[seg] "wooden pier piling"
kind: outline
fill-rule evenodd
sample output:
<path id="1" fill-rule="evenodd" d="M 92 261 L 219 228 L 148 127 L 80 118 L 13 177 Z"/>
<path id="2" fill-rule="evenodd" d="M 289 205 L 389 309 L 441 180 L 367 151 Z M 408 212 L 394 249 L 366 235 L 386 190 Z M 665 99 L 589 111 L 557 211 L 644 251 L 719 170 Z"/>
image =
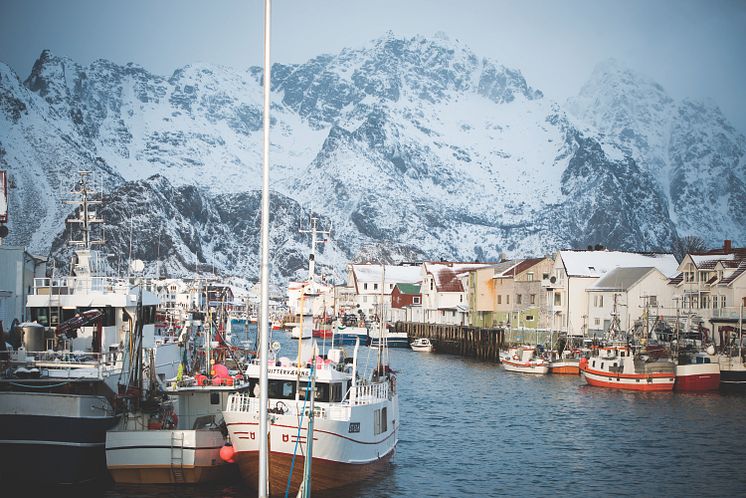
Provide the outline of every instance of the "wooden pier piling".
<path id="1" fill-rule="evenodd" d="M 410 322 L 396 322 L 395 327 L 396 332 L 406 332 L 410 341 L 416 338 L 426 337 L 433 341 L 436 352 L 454 354 L 495 362 L 499 361 L 499 351 L 504 344 L 505 330 L 501 328 L 487 328 L 469 327 L 457 325 L 448 325 Z"/>

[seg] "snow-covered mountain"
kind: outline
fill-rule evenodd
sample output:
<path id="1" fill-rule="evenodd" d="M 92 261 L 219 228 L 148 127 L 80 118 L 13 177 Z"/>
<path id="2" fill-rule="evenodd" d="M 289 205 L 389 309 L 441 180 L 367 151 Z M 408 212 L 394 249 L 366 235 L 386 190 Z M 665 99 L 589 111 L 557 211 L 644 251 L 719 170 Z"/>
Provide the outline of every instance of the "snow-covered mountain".
<path id="1" fill-rule="evenodd" d="M 590 78 L 576 97 L 569 100 L 568 107 L 571 113 L 592 129 L 597 130 L 615 143 L 653 176 L 668 202 L 670 216 L 676 225 L 679 235 L 697 235 L 716 247 L 725 239 L 743 239 L 746 229 L 746 219 L 743 215 L 746 207 L 746 138 L 729 123 L 716 106 L 684 100 L 677 101 L 670 97 L 660 85 L 613 60 L 609 60 L 597 66 Z"/>
<path id="2" fill-rule="evenodd" d="M 734 215 L 742 201 L 744 140 L 713 110 L 707 119 L 685 115 L 694 105 L 677 105 L 658 87 L 641 79 L 620 92 L 619 114 L 637 126 L 628 140 L 626 132 L 611 133 L 603 117 L 593 122 L 594 113 L 614 112 L 613 87 L 603 105 L 594 105 L 593 91 L 602 92 L 598 70 L 571 106 L 572 116 L 528 83 L 518 71 L 480 57 L 454 39 L 417 37 L 405 39 L 388 34 L 362 48 L 318 57 L 299 65 L 274 64 L 271 156 L 275 230 L 273 274 L 278 278 L 297 275 L 305 265 L 308 242 L 296 232 L 303 213 L 315 212 L 333 226 L 333 235 L 319 261 L 341 274 L 345 261 L 359 257 L 496 260 L 503 252 L 517 257 L 600 243 L 617 249 L 668 250 L 681 232 L 743 240 L 746 228 Z M 0 64 L 0 168 L 8 169 L 17 187 L 11 194 L 11 243 L 29 244 L 35 252 L 59 251 L 64 207 L 60 201 L 76 179 L 75 169 L 90 169 L 103 179 L 108 193 L 107 232 L 112 254 L 128 254 L 131 219 L 142 238 L 140 257 L 151 261 L 159 255 L 172 275 L 192 271 L 196 261 L 225 273 L 257 274 L 258 194 L 261 163 L 261 68 L 242 71 L 212 65 L 192 65 L 176 70 L 170 78 L 154 75 L 137 66 L 97 61 L 85 67 L 45 50 L 23 84 L 7 66 Z M 690 199 L 707 172 L 694 158 L 716 154 L 718 140 L 728 144 L 740 162 L 722 161 L 721 170 L 733 176 L 727 202 L 709 204 L 719 221 L 719 232 L 704 231 L 706 216 L 695 217 L 689 211 L 700 199 Z M 644 153 L 635 140 L 648 140 L 665 126 L 672 124 L 665 157 Z M 717 190 L 709 186 L 698 194 L 714 196 Z M 643 97 L 663 109 L 641 104 Z M 667 108 L 681 113 L 674 119 Z"/>

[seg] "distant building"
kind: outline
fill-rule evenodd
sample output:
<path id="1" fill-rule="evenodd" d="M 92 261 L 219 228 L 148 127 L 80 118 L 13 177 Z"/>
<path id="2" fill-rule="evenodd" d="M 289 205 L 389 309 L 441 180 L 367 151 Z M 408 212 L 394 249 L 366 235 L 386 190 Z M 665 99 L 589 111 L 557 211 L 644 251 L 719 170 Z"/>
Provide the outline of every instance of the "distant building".
<path id="1" fill-rule="evenodd" d="M 391 301 L 392 321 L 422 322 L 422 296 L 420 290 L 420 284 L 399 283 L 395 285 L 391 295 Z"/>
<path id="2" fill-rule="evenodd" d="M 588 290 L 604 275 L 615 268 L 624 267 L 654 267 L 667 277 L 676 276 L 678 263 L 672 254 L 659 254 L 601 250 L 596 251 L 560 250 L 555 257 L 553 269 L 549 279 L 544 285 L 547 290 L 551 316 L 549 326 L 552 330 L 566 332 L 572 335 L 584 335 L 588 329 Z"/>
<path id="3" fill-rule="evenodd" d="M 630 331 L 634 326 L 635 322 L 641 320 L 647 311 L 648 316 L 655 317 L 672 308 L 673 288 L 668 284 L 669 278 L 656 268 L 646 267 L 633 267 L 629 268 L 616 268 L 608 272 L 587 290 L 587 311 L 588 335 L 602 337 L 609 330 L 614 315 L 618 317 L 620 331 Z"/>
<path id="4" fill-rule="evenodd" d="M 423 319 L 425 323 L 463 325 L 468 324 L 469 303 L 467 295 L 469 272 L 490 266 L 490 263 L 426 262 L 421 266 Z"/>
<path id="5" fill-rule="evenodd" d="M 8 331 L 14 319 L 22 321 L 29 319 L 25 313 L 27 296 L 33 292 L 34 278 L 44 278 L 46 270 L 46 260 L 34 256 L 27 252 L 24 247 L 0 245 L 0 320 L 2 321 L 4 330 Z"/>
<path id="6" fill-rule="evenodd" d="M 382 307 L 387 321 L 392 319 L 391 306 L 391 295 L 395 285 L 399 283 L 415 284 L 421 282 L 421 271 L 419 265 L 392 265 L 370 264 L 352 264 L 348 266 L 347 284 L 355 290 L 354 308 L 357 312 L 361 312 L 367 317 L 379 316 Z"/>

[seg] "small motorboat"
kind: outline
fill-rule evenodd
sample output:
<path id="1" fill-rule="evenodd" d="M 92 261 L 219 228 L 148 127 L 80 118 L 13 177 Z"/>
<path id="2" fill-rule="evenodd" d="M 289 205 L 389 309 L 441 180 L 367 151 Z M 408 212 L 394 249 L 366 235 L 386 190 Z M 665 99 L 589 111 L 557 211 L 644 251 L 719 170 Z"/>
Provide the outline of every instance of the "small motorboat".
<path id="1" fill-rule="evenodd" d="M 412 350 L 418 352 L 433 352 L 433 345 L 429 338 L 419 338 L 409 344 Z"/>
<path id="2" fill-rule="evenodd" d="M 543 375 L 548 373 L 549 369 L 549 362 L 546 360 L 537 356 L 534 346 L 520 346 L 508 350 L 507 354 L 503 354 L 500 359 L 503 367 L 506 371 L 526 373 L 537 374 Z"/>

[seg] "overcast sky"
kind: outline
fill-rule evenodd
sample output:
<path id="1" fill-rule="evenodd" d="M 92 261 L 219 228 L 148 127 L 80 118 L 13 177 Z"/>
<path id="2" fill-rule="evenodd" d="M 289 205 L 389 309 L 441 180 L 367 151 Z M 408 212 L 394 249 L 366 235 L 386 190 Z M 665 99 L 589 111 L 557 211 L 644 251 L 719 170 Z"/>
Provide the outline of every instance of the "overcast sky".
<path id="1" fill-rule="evenodd" d="M 522 71 L 529 83 L 560 103 L 578 91 L 597 63 L 611 56 L 661 83 L 673 97 L 715 102 L 733 124 L 746 134 L 746 0 L 451 0 L 381 0 L 362 2 L 351 0 L 273 0 L 273 62 L 302 62 L 321 53 L 335 52 L 344 47 L 359 47 L 391 30 L 397 35 L 431 35 L 440 30 L 470 46 L 476 53 Z M 119 0 L 0 0 L 0 61 L 8 63 L 24 80 L 40 52 L 46 48 L 85 64 L 102 57 L 120 63 L 134 62 L 157 74 L 170 75 L 175 68 L 194 62 L 212 62 L 240 68 L 261 64 L 263 2 L 259 0 Z"/>

